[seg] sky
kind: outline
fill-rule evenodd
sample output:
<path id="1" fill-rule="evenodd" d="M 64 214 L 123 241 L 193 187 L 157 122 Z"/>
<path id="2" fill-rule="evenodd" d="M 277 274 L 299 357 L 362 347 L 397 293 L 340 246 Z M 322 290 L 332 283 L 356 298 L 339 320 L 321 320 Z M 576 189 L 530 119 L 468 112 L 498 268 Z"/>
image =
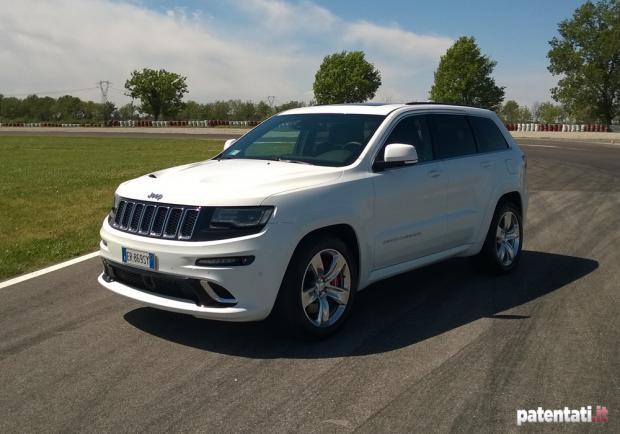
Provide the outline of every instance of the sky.
<path id="1" fill-rule="evenodd" d="M 217 0 L 0 0 L 0 94 L 22 97 L 32 93 L 54 96 L 68 94 L 97 101 L 102 97 L 95 84 L 103 79 L 113 82 L 107 98 L 120 105 L 129 101 L 122 88 L 131 71 L 147 67 L 174 71 L 187 77 L 189 93 L 185 98 L 207 103 L 220 99 L 265 100 L 274 95 L 276 105 L 291 100 L 311 101 L 314 75 L 325 55 L 344 50 L 364 50 L 367 59 L 381 71 L 383 83 L 375 97 L 376 102 L 426 101 L 440 57 L 459 36 L 474 36 L 483 53 L 498 62 L 493 75 L 498 85 L 506 87 L 506 99 L 514 99 L 525 105 L 551 100 L 549 89 L 558 81 L 547 70 L 548 41 L 557 34 L 557 23 L 570 17 L 583 1 L 572 0 L 468 1 L 372 0 Z"/>

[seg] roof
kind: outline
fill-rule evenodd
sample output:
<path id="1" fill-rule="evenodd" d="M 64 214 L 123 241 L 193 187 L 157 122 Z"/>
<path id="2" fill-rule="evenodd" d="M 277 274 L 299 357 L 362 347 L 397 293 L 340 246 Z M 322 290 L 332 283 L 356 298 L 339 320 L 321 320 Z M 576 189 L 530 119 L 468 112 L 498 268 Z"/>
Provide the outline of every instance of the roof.
<path id="1" fill-rule="evenodd" d="M 470 107 L 429 102 L 429 103 L 390 104 L 376 103 L 350 104 L 325 105 L 314 106 L 292 109 L 279 114 L 313 114 L 328 113 L 382 115 L 385 116 L 396 110 L 405 108 L 409 111 L 426 110 L 434 109 L 439 110 L 453 109 L 463 112 L 475 113 L 488 112 L 487 110 Z"/>
<path id="2" fill-rule="evenodd" d="M 363 104 L 350 104 L 328 105 L 323 105 L 306 107 L 289 110 L 280 114 L 309 114 L 330 113 L 353 114 L 365 114 L 386 115 L 394 110 L 406 106 L 403 104 L 386 104 L 367 103 Z"/>

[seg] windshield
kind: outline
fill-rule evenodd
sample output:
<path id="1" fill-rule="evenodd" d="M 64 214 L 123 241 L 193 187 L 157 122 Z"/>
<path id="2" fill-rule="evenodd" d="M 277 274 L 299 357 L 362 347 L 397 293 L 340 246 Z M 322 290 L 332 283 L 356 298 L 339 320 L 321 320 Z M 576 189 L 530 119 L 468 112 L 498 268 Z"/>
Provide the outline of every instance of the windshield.
<path id="1" fill-rule="evenodd" d="M 378 127 L 386 116 L 351 114 L 298 114 L 296 115 L 283 115 L 272 117 L 241 138 L 219 156 L 219 159 L 262 159 L 304 163 L 325 166 L 345 166 L 356 160 Z"/>

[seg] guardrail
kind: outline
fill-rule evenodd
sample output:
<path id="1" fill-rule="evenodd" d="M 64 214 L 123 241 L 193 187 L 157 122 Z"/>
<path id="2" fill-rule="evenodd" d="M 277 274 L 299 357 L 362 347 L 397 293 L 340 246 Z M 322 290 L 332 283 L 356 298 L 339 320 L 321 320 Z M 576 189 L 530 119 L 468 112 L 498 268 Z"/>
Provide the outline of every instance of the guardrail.
<path id="1" fill-rule="evenodd" d="M 611 132 L 611 128 L 609 125 L 601 124 L 557 124 L 535 123 L 506 123 L 506 126 L 509 131 L 524 131 L 567 132 Z"/>
<path id="2" fill-rule="evenodd" d="M 57 127 L 61 128 L 102 127 L 146 128 L 180 128 L 184 127 L 201 128 L 224 126 L 235 127 L 253 127 L 259 124 L 259 121 L 199 120 L 173 121 L 132 120 L 124 121 L 118 121 L 114 121 L 90 123 L 64 123 L 48 122 L 30 123 L 16 122 L 0 123 L 0 127 L 53 128 Z"/>
<path id="3" fill-rule="evenodd" d="M 16 122 L 0 123 L 0 127 L 51 128 L 83 128 L 96 127 L 100 128 L 109 127 L 136 128 L 208 128 L 224 126 L 246 128 L 254 127 L 260 123 L 259 121 L 199 120 L 169 121 L 137 120 L 118 121 L 88 123 L 62 123 L 48 122 L 30 123 Z M 506 126 L 509 131 L 524 131 L 567 132 L 612 132 L 611 126 L 603 124 L 556 124 L 534 123 L 505 123 Z"/>

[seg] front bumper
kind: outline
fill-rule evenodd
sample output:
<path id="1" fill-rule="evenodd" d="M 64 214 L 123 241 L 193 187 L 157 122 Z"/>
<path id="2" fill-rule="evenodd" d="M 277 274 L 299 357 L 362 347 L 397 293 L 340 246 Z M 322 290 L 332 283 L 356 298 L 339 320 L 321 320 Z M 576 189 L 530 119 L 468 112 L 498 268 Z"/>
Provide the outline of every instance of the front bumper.
<path id="1" fill-rule="evenodd" d="M 265 319 L 272 310 L 283 277 L 294 247 L 291 242 L 294 238 L 289 224 L 269 224 L 261 233 L 233 239 L 203 242 L 192 242 L 149 238 L 116 230 L 109 225 L 106 218 L 100 232 L 101 237 L 100 252 L 102 259 L 110 265 L 98 280 L 101 285 L 114 292 L 149 306 L 204 318 L 228 321 L 251 321 Z M 150 272 L 135 268 L 128 267 L 122 263 L 122 247 L 153 253 L 157 259 L 157 275 L 161 276 L 160 290 L 168 278 L 172 286 L 177 286 L 175 282 L 185 281 L 199 292 L 202 285 L 206 288 L 221 286 L 234 298 L 223 303 L 217 302 L 217 294 L 210 293 L 213 297 L 197 297 L 185 296 L 177 291 L 148 291 L 149 285 L 134 284 L 128 279 L 114 279 L 114 273 L 109 269 L 117 267 L 148 280 Z M 231 256 L 255 256 L 255 261 L 248 265 L 223 267 L 208 267 L 195 265 L 198 258 L 213 258 Z"/>

